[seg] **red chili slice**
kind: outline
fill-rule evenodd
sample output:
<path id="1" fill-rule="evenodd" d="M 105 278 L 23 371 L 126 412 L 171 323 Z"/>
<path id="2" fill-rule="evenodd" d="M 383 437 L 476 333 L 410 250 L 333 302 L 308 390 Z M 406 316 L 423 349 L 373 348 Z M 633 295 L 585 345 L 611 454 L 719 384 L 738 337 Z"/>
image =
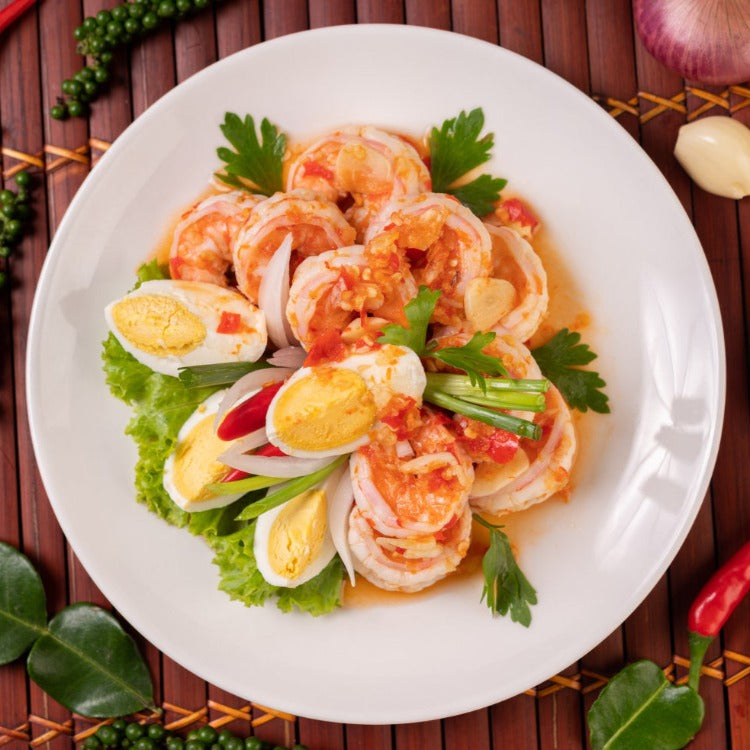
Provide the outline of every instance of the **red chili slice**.
<path id="1" fill-rule="evenodd" d="M 275 383 L 264 388 L 260 391 L 229 411 L 218 427 L 216 435 L 222 440 L 231 441 L 249 434 L 264 426 L 267 412 L 270 404 L 276 394 L 284 383 Z"/>
<path id="2" fill-rule="evenodd" d="M 288 455 L 276 446 L 269 443 L 265 445 L 256 451 L 254 455 L 270 457 L 280 457 Z"/>

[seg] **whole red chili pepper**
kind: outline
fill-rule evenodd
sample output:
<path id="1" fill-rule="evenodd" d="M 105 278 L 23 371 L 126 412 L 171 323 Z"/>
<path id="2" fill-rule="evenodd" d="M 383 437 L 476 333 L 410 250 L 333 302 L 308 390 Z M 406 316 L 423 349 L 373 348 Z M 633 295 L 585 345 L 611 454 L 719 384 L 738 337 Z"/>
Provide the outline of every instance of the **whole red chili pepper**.
<path id="1" fill-rule="evenodd" d="M 745 544 L 715 572 L 696 597 L 689 611 L 688 618 L 689 639 L 691 656 L 690 663 L 689 685 L 697 691 L 703 659 L 708 646 L 718 634 L 728 618 L 739 603 L 750 590 L 750 541 Z"/>
<path id="2" fill-rule="evenodd" d="M 230 441 L 249 434 L 264 426 L 267 412 L 271 402 L 284 383 L 275 383 L 262 389 L 257 393 L 229 411 L 220 424 L 216 433 L 219 438 L 226 441 Z"/>
<path id="3" fill-rule="evenodd" d="M 0 11 L 0 33 L 2 32 L 21 15 L 28 9 L 35 4 L 36 0 L 14 0 L 9 5 Z"/>

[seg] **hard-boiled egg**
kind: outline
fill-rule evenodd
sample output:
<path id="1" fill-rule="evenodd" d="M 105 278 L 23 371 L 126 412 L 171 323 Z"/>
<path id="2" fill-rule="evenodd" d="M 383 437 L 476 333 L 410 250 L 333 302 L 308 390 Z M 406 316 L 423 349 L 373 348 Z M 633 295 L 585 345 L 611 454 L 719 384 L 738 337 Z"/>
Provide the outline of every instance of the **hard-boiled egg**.
<path id="1" fill-rule="evenodd" d="M 122 346 L 140 362 L 155 371 L 166 375 L 177 376 L 180 367 L 208 364 L 236 360 L 255 361 L 263 354 L 267 341 L 266 325 L 263 313 L 238 292 L 209 283 L 174 280 L 153 280 L 145 282 L 137 289 L 106 307 L 105 314 L 107 324 Z"/>
<path id="2" fill-rule="evenodd" d="M 225 391 L 219 391 L 205 400 L 185 422 L 178 433 L 176 446 L 165 462 L 163 474 L 163 486 L 170 497 L 179 507 L 189 512 L 202 511 L 230 504 L 240 497 L 242 493 L 230 495 L 214 495 L 205 489 L 207 485 L 221 480 L 232 469 L 216 459 L 233 443 L 221 440 L 216 435 L 214 429 L 214 418 Z"/>
<path id="3" fill-rule="evenodd" d="M 307 491 L 281 505 L 259 516 L 256 522 L 254 537 L 254 553 L 258 569 L 265 580 L 272 585 L 293 588 L 311 579 L 320 573 L 332 559 L 336 553 L 328 523 L 328 507 L 341 476 L 339 471 L 334 473 L 318 487 Z"/>
<path id="4" fill-rule="evenodd" d="M 369 351 L 351 354 L 342 360 L 321 365 L 303 367 L 294 374 L 277 393 L 269 407 L 266 422 L 268 440 L 289 455 L 301 457 L 324 457 L 346 454 L 367 443 L 369 434 L 391 399 L 398 394 L 412 398 L 419 404 L 426 384 L 424 369 L 416 353 L 405 347 L 387 344 Z"/>

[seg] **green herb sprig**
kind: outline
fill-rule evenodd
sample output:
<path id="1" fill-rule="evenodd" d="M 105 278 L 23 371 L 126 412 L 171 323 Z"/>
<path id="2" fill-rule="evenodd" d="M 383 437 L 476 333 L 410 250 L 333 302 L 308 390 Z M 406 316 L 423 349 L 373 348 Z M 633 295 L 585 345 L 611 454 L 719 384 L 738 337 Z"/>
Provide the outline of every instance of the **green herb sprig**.
<path id="1" fill-rule="evenodd" d="M 86 56 L 91 64 L 87 64 L 61 83 L 62 94 L 50 110 L 51 117 L 60 120 L 69 116 L 76 117 L 86 116 L 89 104 L 101 94 L 111 77 L 110 67 L 117 49 L 148 35 L 166 23 L 180 20 L 209 6 L 211 0 L 135 0 L 117 5 L 110 10 L 102 9 L 94 16 L 86 17 L 73 33 L 78 54 Z"/>
<path id="2" fill-rule="evenodd" d="M 252 116 L 246 114 L 244 120 L 234 113 L 227 112 L 221 128 L 222 132 L 234 149 L 219 147 L 216 152 L 220 159 L 225 162 L 224 169 L 215 173 L 217 178 L 235 188 L 269 196 L 284 189 L 282 177 L 283 158 L 286 146 L 286 136 L 265 117 L 260 123 L 260 140 Z"/>
<path id="3" fill-rule="evenodd" d="M 511 620 L 528 627 L 532 619 L 530 605 L 537 605 L 537 593 L 517 564 L 508 536 L 502 530 L 502 526 L 492 524 L 477 514 L 473 514 L 474 521 L 490 530 L 490 545 L 484 556 L 482 565 L 485 580 L 482 597 L 493 614 L 505 615 L 510 612 Z"/>
<path id="4" fill-rule="evenodd" d="M 580 365 L 586 365 L 598 357 L 586 344 L 580 344 L 581 335 L 564 328 L 545 344 L 532 350 L 532 354 L 543 373 L 547 377 L 555 384 L 570 407 L 585 412 L 590 408 L 597 413 L 610 413 L 608 397 L 601 389 L 607 384 L 597 372 L 580 369 Z"/>
<path id="5" fill-rule="evenodd" d="M 507 185 L 507 180 L 483 174 L 470 182 L 457 186 L 456 182 L 473 169 L 488 161 L 491 157 L 490 152 L 494 144 L 494 136 L 491 132 L 480 137 L 484 124 L 484 115 L 481 108 L 476 108 L 467 113 L 463 110 L 457 117 L 445 120 L 440 129 L 433 128 L 429 137 L 430 165 L 433 191 L 452 194 L 478 216 L 483 217 L 491 211 L 500 197 L 500 191 Z"/>
<path id="6" fill-rule="evenodd" d="M 153 703 L 153 688 L 148 669 L 133 640 L 110 613 L 99 607 L 85 603 L 72 604 L 47 621 L 45 594 L 41 579 L 28 558 L 9 545 L 0 542 L 0 664 L 11 663 L 28 651 L 27 670 L 30 677 L 47 693 L 70 710 L 85 716 L 110 717 L 129 714 L 146 707 L 156 712 L 160 711 Z"/>

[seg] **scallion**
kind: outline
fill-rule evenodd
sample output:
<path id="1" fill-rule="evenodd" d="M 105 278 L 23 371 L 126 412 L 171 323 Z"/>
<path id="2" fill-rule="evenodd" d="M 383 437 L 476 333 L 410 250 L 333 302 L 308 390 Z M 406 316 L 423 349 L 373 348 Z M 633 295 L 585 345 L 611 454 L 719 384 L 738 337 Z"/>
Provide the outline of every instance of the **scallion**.
<path id="1" fill-rule="evenodd" d="M 202 365 L 180 368 L 179 379 L 187 388 L 198 388 L 231 385 L 248 373 L 256 370 L 270 368 L 269 364 L 261 360 L 256 362 L 231 362 Z"/>

